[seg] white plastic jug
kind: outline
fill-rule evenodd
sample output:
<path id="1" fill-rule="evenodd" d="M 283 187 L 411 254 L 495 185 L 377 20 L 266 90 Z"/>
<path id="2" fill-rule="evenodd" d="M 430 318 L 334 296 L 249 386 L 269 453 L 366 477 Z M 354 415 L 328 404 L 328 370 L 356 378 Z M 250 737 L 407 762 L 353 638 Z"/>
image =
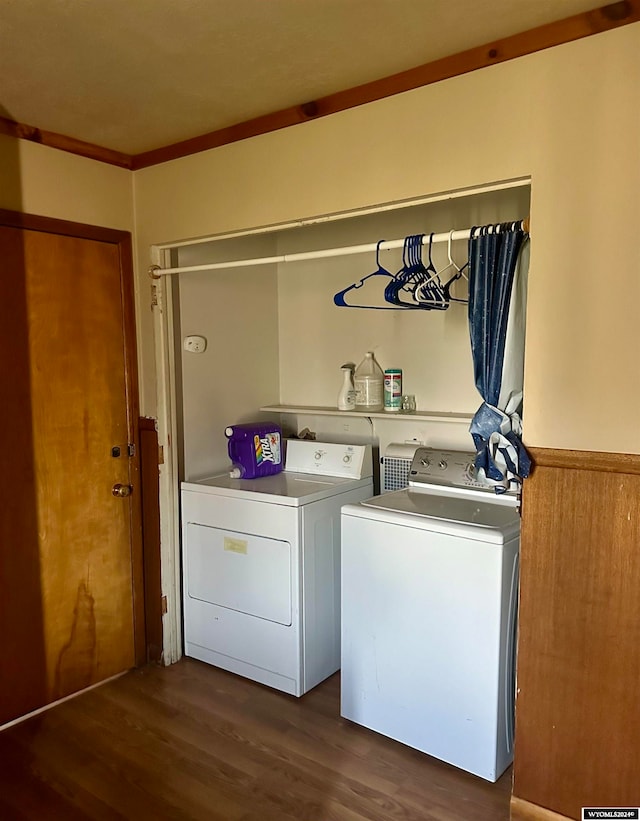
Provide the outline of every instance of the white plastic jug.
<path id="1" fill-rule="evenodd" d="M 354 382 L 356 393 L 355 410 L 362 412 L 373 412 L 382 411 L 384 407 L 384 398 L 383 394 L 384 378 L 383 371 L 376 361 L 373 351 L 369 351 L 356 369 L 355 373 Z"/>

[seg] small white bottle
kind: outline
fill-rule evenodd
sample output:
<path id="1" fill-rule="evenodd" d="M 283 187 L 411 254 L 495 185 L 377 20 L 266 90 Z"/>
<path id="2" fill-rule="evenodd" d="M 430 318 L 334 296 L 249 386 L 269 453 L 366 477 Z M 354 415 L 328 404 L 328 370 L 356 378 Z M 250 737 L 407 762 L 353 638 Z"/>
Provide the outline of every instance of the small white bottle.
<path id="1" fill-rule="evenodd" d="M 353 374 L 355 366 L 353 363 L 345 363 L 341 368 L 342 375 L 343 379 L 341 388 L 338 395 L 338 410 L 345 411 L 351 411 L 355 410 L 355 406 L 356 394 L 353 382 Z"/>
<path id="2" fill-rule="evenodd" d="M 369 351 L 356 370 L 354 381 L 356 393 L 355 410 L 362 412 L 375 412 L 382 411 L 384 406 L 383 393 L 384 376 L 382 370 L 376 361 L 373 352 Z"/>

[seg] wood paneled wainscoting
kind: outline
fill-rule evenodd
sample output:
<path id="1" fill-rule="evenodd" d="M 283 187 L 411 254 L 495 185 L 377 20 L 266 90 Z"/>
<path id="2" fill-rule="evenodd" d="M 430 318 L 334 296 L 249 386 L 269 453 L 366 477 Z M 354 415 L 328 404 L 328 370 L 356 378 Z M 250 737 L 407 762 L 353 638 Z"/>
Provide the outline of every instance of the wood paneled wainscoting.
<path id="1" fill-rule="evenodd" d="M 520 606 L 517 675 L 516 728 L 512 821 L 556 821 L 581 818 L 581 807 L 640 807 L 640 711 L 637 692 L 640 679 L 640 455 L 532 449 L 535 468 L 524 487 L 522 512 Z"/>

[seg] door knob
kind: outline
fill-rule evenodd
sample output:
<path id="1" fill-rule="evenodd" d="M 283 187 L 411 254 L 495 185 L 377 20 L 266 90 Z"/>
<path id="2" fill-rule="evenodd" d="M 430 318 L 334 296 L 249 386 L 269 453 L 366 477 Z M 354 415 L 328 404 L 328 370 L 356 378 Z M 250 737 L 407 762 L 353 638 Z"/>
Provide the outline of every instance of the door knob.
<path id="1" fill-rule="evenodd" d="M 131 495 L 133 489 L 131 485 L 115 483 L 112 489 L 113 496 L 122 498 L 127 497 Z"/>

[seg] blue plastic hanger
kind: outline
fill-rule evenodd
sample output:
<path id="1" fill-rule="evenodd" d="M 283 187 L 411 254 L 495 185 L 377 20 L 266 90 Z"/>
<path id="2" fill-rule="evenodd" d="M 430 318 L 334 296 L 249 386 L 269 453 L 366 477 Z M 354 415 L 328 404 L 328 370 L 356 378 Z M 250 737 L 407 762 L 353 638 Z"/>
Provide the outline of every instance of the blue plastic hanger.
<path id="1" fill-rule="evenodd" d="M 449 303 L 440 280 L 440 273 L 436 270 L 432 260 L 432 246 L 433 232 L 429 238 L 429 263 L 426 269 L 422 263 L 421 246 L 419 250 L 419 261 L 424 273 L 424 281 L 417 286 L 414 292 L 414 298 L 421 307 L 433 310 L 445 310 L 449 308 Z"/>
<path id="2" fill-rule="evenodd" d="M 417 240 L 422 241 L 422 235 L 409 235 L 404 240 L 402 260 L 403 263 L 401 268 L 387 285 L 385 289 L 385 299 L 390 303 L 399 307 L 403 306 L 399 297 L 399 290 L 404 290 L 412 293 L 411 280 L 413 264 L 412 250 Z M 414 307 L 415 302 L 406 306 L 409 307 Z"/>
<path id="3" fill-rule="evenodd" d="M 339 307 L 356 308 L 363 308 L 377 310 L 402 310 L 404 306 L 397 306 L 393 307 L 389 306 L 369 305 L 354 305 L 346 303 L 345 296 L 352 291 L 362 288 L 365 282 L 373 277 L 382 276 L 386 277 L 392 281 L 395 276 L 380 265 L 380 246 L 386 240 L 379 240 L 376 246 L 376 261 L 377 269 L 363 278 L 358 282 L 351 285 L 334 295 L 334 304 Z"/>
<path id="4" fill-rule="evenodd" d="M 403 267 L 396 275 L 394 281 L 388 284 L 385 290 L 385 299 L 395 305 L 424 310 L 445 310 L 449 307 L 449 303 L 444 294 L 437 272 L 433 263 L 431 253 L 433 233 L 429 237 L 429 264 L 425 267 L 422 258 L 422 248 L 425 234 L 407 236 L 403 251 Z M 403 301 L 400 297 L 401 292 L 409 293 L 412 302 Z M 416 296 L 419 288 L 421 293 L 421 300 Z"/>

